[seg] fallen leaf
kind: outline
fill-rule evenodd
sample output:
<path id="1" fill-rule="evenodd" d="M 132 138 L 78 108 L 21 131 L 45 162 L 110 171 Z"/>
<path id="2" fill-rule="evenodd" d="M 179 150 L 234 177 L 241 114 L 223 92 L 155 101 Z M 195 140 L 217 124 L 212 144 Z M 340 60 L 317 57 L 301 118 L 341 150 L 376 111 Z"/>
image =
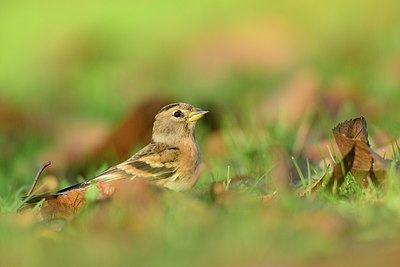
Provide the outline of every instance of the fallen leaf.
<path id="1" fill-rule="evenodd" d="M 345 155 L 352 149 L 354 145 L 354 141 L 360 141 L 364 143 L 369 147 L 370 145 L 368 139 L 368 134 L 366 122 L 365 118 L 361 116 L 361 117 L 353 119 L 348 120 L 344 122 L 340 123 L 333 129 L 333 133 L 336 141 L 342 154 Z"/>
<path id="2" fill-rule="evenodd" d="M 335 165 L 332 175 L 327 185 L 328 188 L 333 188 L 336 182 L 337 187 L 340 187 L 344 181 L 344 179 L 352 168 L 353 166 L 355 155 L 355 146 L 353 146 L 351 150 L 346 154 L 340 162 Z"/>
<path id="3" fill-rule="evenodd" d="M 45 199 L 41 207 L 41 211 L 43 218 L 57 218 L 70 219 L 89 202 L 106 200 L 123 202 L 125 206 L 137 205 L 144 209 L 147 203 L 152 202 L 155 194 L 163 191 L 164 190 L 143 180 L 139 179 L 129 180 L 131 179 L 122 179 L 110 182 L 101 182 L 88 186 L 69 190 L 59 195 L 51 195 L 49 194 L 44 196 Z"/>
<path id="4" fill-rule="evenodd" d="M 351 172 L 358 182 L 363 184 L 364 188 L 368 186 L 368 179 L 377 184 L 382 184 L 389 166 L 389 162 L 372 150 L 369 143 L 367 125 L 366 121 L 364 117 L 357 118 L 345 121 L 337 125 L 333 130 L 335 140 L 340 152 L 343 157 L 334 167 L 333 171 L 326 188 L 332 189 L 335 184 L 340 187 L 344 181 L 344 179 L 349 172 Z M 322 186 L 324 180 L 322 178 L 301 190 L 299 194 L 301 196 L 305 196 L 307 192 L 313 192 Z"/>
<path id="5" fill-rule="evenodd" d="M 84 197 L 85 190 L 72 190 L 67 193 L 50 199 L 45 200 L 41 208 L 40 208 L 42 216 L 46 219 L 50 218 L 52 219 L 57 218 L 72 219 L 76 213 L 76 212 L 83 208 L 87 201 Z"/>
<path id="6" fill-rule="evenodd" d="M 367 171 L 382 170 L 386 170 L 388 166 L 388 162 L 371 149 L 368 139 L 368 133 L 367 129 L 366 120 L 362 117 L 346 121 L 340 124 L 333 129 L 334 138 L 339 148 L 342 155 L 347 155 L 354 146 L 355 152 L 354 159 L 352 165 L 352 170 Z"/>

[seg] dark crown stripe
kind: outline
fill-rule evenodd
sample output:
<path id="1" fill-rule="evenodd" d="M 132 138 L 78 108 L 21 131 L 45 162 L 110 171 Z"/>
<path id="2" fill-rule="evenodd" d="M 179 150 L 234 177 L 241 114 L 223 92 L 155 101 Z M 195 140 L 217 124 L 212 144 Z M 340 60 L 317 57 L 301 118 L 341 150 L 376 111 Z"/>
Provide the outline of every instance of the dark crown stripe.
<path id="1" fill-rule="evenodd" d="M 179 103 L 172 103 L 174 104 L 170 104 L 162 108 L 159 112 L 159 113 L 164 111 L 168 110 L 177 106 L 179 106 Z"/>

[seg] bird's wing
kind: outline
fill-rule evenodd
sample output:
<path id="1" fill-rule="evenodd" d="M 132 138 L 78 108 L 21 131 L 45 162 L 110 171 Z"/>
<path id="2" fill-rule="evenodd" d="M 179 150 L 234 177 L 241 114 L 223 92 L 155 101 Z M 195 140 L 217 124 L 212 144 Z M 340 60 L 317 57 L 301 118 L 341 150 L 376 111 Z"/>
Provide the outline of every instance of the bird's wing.
<path id="1" fill-rule="evenodd" d="M 98 182 L 108 182 L 121 179 L 130 179 L 139 178 L 151 181 L 165 179 L 169 178 L 175 175 L 177 170 L 177 162 L 180 152 L 178 148 L 169 146 L 161 143 L 151 143 L 128 160 L 109 169 L 95 176 L 93 181 Z"/>
<path id="2" fill-rule="evenodd" d="M 181 151 L 178 148 L 169 146 L 161 143 L 151 143 L 145 147 L 129 159 L 122 163 L 110 168 L 94 177 L 92 181 L 97 182 L 109 182 L 122 179 L 132 179 L 139 178 L 154 182 L 173 177 L 177 178 L 177 161 Z M 51 199 L 67 193 L 73 190 L 84 190 L 92 182 L 89 180 L 60 190 L 54 194 L 48 193 L 36 196 L 28 197 L 24 197 L 23 200 L 28 204 L 36 203 L 43 199 Z"/>

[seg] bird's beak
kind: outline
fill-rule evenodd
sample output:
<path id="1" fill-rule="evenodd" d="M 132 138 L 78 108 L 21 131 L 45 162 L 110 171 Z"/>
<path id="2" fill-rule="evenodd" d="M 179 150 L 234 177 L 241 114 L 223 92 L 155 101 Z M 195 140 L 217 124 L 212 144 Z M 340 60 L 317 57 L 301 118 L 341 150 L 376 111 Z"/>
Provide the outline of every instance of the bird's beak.
<path id="1" fill-rule="evenodd" d="M 205 114 L 209 112 L 210 111 L 206 111 L 198 108 L 196 108 L 191 112 L 190 112 L 188 120 L 188 122 L 193 122 L 198 120 L 204 116 Z"/>

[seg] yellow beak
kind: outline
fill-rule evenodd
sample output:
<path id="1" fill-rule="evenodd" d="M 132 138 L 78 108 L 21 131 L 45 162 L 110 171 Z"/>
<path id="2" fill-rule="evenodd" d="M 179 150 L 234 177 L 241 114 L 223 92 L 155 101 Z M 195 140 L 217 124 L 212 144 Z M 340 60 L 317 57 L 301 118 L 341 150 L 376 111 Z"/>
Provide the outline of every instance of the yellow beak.
<path id="1" fill-rule="evenodd" d="M 193 122 L 198 120 L 204 116 L 205 114 L 209 112 L 209 111 L 202 110 L 202 109 L 197 108 L 189 114 L 188 122 Z"/>

